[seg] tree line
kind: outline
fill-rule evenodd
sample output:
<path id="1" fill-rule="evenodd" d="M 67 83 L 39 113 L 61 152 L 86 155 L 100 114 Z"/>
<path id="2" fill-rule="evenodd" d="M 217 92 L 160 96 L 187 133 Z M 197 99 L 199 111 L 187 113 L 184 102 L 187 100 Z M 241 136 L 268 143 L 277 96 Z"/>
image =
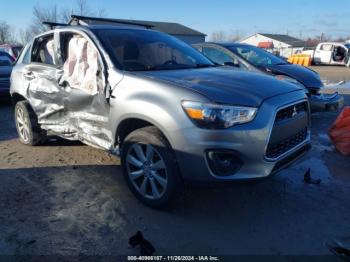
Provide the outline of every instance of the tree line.
<path id="1" fill-rule="evenodd" d="M 56 5 L 45 7 L 37 4 L 33 7 L 32 12 L 33 17 L 30 23 L 27 27 L 16 30 L 12 25 L 5 21 L 0 21 L 0 44 L 21 44 L 23 45 L 30 41 L 34 36 L 43 32 L 47 31 L 48 27 L 42 24 L 43 21 L 47 21 L 59 23 L 68 23 L 71 15 L 74 14 L 85 16 L 93 16 L 102 17 L 107 15 L 105 11 L 102 7 L 96 11 L 92 11 L 88 5 L 86 0 L 75 0 L 73 8 L 60 8 Z"/>
<path id="2" fill-rule="evenodd" d="M 229 32 L 220 30 L 216 30 L 211 33 L 209 37 L 209 41 L 216 42 L 236 42 L 245 38 L 247 35 L 243 33 L 244 32 L 238 30 Z M 345 42 L 350 39 L 350 35 L 347 37 L 331 37 L 325 34 L 326 33 L 322 33 L 319 35 L 305 38 L 299 37 L 300 39 L 305 41 L 306 45 L 311 47 L 316 45 L 321 42 L 327 42 L 331 41 L 340 42 Z M 296 35 L 295 38 L 299 38 Z"/>

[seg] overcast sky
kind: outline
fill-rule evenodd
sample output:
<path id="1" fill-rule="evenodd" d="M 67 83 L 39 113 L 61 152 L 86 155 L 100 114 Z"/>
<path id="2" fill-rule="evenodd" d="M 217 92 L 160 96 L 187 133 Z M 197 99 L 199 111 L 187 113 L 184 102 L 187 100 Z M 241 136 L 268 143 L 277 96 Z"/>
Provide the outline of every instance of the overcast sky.
<path id="1" fill-rule="evenodd" d="M 89 8 L 93 11 L 102 8 L 106 11 L 108 17 L 159 21 L 178 22 L 210 35 L 213 31 L 224 31 L 228 34 L 234 34 L 239 33 L 242 37 L 256 32 L 269 33 L 287 33 L 299 37 L 315 36 L 324 33 L 328 36 L 336 37 L 341 36 L 350 36 L 350 0 L 271 0 L 267 1 L 257 0 L 246 0 L 242 1 L 234 0 L 172 0 L 87 0 Z M 32 20 L 32 7 L 37 4 L 45 7 L 49 7 L 55 4 L 59 7 L 69 8 L 74 6 L 74 0 L 47 0 L 43 1 L 33 0 L 1 0 L 0 20 L 4 20 L 18 29 L 27 25 Z"/>

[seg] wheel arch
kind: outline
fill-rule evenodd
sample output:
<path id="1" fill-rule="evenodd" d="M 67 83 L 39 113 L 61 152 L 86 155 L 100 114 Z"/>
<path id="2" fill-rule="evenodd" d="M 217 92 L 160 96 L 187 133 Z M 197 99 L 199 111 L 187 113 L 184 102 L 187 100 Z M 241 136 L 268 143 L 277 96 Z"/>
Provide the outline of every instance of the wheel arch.
<path id="1" fill-rule="evenodd" d="M 162 134 L 165 138 L 171 147 L 172 147 L 171 140 L 170 142 L 169 138 L 164 130 L 158 124 L 151 120 L 138 116 L 131 116 L 122 120 L 118 125 L 116 129 L 115 138 L 115 144 L 121 146 L 123 143 L 126 137 L 132 132 L 138 129 L 149 126 L 153 126 L 157 128 Z"/>
<path id="2" fill-rule="evenodd" d="M 13 93 L 12 95 L 11 93 L 11 97 L 12 105 L 15 106 L 17 102 L 21 101 L 26 100 L 26 98 L 20 94 L 18 93 Z"/>

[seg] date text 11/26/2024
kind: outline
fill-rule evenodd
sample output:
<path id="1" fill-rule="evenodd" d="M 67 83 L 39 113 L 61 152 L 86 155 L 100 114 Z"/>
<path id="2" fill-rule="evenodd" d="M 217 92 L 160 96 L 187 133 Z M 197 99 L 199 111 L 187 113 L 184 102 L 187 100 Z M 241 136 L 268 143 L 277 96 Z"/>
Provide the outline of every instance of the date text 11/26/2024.
<path id="1" fill-rule="evenodd" d="M 127 259 L 129 261 L 220 261 L 219 257 L 215 256 L 208 256 L 202 255 L 204 256 L 128 256 Z"/>

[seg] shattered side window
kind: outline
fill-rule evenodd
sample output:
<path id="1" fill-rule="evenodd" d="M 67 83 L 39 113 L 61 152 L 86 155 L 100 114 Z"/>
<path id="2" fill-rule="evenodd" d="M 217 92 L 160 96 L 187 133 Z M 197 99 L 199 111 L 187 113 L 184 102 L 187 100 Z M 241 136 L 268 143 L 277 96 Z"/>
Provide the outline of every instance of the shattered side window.
<path id="1" fill-rule="evenodd" d="M 22 62 L 24 64 L 28 64 L 30 63 L 31 55 L 30 49 L 32 48 L 28 47 L 23 57 Z"/>
<path id="2" fill-rule="evenodd" d="M 50 65 L 54 65 L 54 43 L 53 34 L 46 36 L 40 38 L 35 41 L 33 51 L 32 58 L 32 62 L 40 63 Z"/>

